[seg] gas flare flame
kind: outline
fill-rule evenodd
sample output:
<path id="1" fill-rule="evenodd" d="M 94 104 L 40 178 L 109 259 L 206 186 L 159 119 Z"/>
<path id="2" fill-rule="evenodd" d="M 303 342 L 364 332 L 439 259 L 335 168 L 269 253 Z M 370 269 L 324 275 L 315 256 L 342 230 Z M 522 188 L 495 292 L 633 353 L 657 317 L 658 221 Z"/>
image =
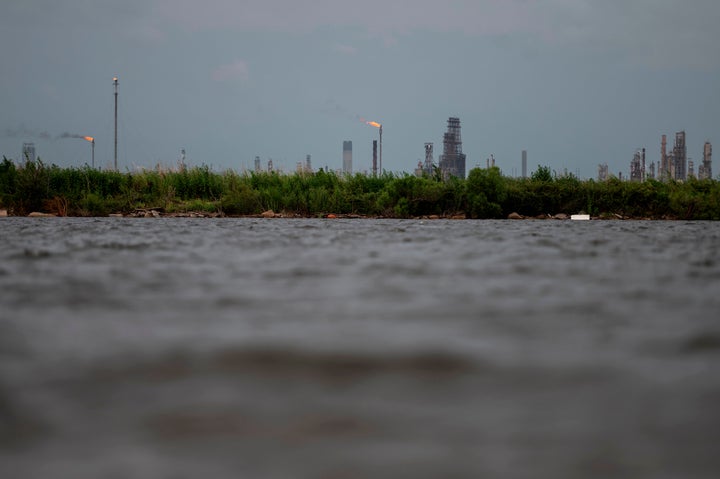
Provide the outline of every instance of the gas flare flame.
<path id="1" fill-rule="evenodd" d="M 380 128 L 383 126 L 379 123 L 374 121 L 366 121 L 365 123 L 368 125 L 372 126 L 376 128 Z"/>
<path id="2" fill-rule="evenodd" d="M 94 141 L 94 137 L 81 135 L 82 134 L 75 134 L 67 132 L 65 132 L 58 136 L 58 138 L 74 138 L 83 139 L 89 142 L 93 142 Z"/>

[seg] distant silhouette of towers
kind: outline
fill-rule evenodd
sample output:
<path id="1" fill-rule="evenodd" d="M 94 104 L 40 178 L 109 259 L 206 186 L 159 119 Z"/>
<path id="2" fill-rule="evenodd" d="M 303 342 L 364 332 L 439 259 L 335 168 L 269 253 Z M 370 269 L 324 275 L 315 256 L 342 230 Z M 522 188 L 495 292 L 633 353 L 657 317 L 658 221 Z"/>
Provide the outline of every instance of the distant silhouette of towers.
<path id="1" fill-rule="evenodd" d="M 352 141 L 343 141 L 343 173 L 350 175 L 352 174 Z"/>
<path id="2" fill-rule="evenodd" d="M 36 158 L 36 151 L 34 143 L 30 142 L 31 143 L 23 143 L 22 156 L 23 159 L 30 162 L 35 162 Z"/>
<path id="3" fill-rule="evenodd" d="M 604 181 L 608 180 L 609 176 L 609 170 L 608 165 L 607 163 L 603 163 L 598 165 L 598 181 Z"/>

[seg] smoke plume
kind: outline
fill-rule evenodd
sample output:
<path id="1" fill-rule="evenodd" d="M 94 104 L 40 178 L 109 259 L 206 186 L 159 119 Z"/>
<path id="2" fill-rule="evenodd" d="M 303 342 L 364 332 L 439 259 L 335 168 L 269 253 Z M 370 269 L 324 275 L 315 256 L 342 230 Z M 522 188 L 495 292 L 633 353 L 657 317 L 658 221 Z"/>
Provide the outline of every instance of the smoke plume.
<path id="1" fill-rule="evenodd" d="M 7 128 L 2 132 L 2 136 L 8 138 L 29 138 L 50 139 L 53 137 L 49 132 L 45 131 L 39 131 L 27 128 L 23 124 L 17 128 Z"/>
<path id="2" fill-rule="evenodd" d="M 65 132 L 58 136 L 58 138 L 85 138 L 85 135 L 75 134 L 74 134 L 67 132 Z"/>

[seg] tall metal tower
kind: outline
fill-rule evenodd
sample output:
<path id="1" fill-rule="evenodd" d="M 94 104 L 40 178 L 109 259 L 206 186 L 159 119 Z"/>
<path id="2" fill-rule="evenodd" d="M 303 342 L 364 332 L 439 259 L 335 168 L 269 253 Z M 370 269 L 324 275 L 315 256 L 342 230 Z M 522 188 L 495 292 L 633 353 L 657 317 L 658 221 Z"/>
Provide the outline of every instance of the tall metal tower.
<path id="1" fill-rule="evenodd" d="M 643 148 L 636 151 L 630 165 L 630 180 L 634 182 L 643 182 L 645 179 L 645 149 Z"/>
<path id="2" fill-rule="evenodd" d="M 429 142 L 424 144 L 425 150 L 425 159 L 423 167 L 423 172 L 428 175 L 433 175 L 434 171 L 434 144 L 431 142 Z"/>
<path id="3" fill-rule="evenodd" d="M 667 136 L 663 134 L 661 138 L 661 156 L 659 169 L 658 174 L 660 180 L 666 180 L 670 178 L 670 165 L 668 164 L 667 149 Z"/>
<path id="4" fill-rule="evenodd" d="M 703 150 L 703 158 L 702 163 L 699 167 L 699 179 L 712 179 L 712 164 L 711 160 L 712 154 L 712 146 L 710 142 L 705 142 Z"/>
<path id="5" fill-rule="evenodd" d="M 526 150 L 522 150 L 521 157 L 521 172 L 522 170 L 521 176 L 523 178 L 527 178 L 527 152 Z"/>
<path id="6" fill-rule="evenodd" d="M 448 120 L 448 128 L 443 141 L 444 147 L 443 154 L 440 159 L 440 167 L 444 178 L 451 176 L 465 178 L 466 155 L 462 153 L 462 146 L 460 120 L 456 117 L 450 117 Z"/>
<path id="7" fill-rule="evenodd" d="M 114 90 L 114 170 L 117 171 L 118 169 L 117 163 L 118 141 L 118 131 L 117 127 L 118 109 L 118 78 L 114 76 L 113 80 Z"/>
<path id="8" fill-rule="evenodd" d="M 687 159 L 686 138 L 685 131 L 681 131 L 676 133 L 675 141 L 673 150 L 674 172 L 674 178 L 677 180 L 685 180 L 687 177 L 686 171 L 687 165 Z"/>

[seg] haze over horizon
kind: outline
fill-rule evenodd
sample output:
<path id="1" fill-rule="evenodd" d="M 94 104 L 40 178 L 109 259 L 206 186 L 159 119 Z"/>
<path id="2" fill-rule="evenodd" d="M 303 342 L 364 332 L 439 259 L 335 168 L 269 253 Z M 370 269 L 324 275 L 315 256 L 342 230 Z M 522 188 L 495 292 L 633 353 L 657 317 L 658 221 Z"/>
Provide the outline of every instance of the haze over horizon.
<path id="1" fill-rule="evenodd" d="M 528 150 L 528 172 L 541 165 L 595 179 L 599 163 L 608 163 L 611 174 L 627 173 L 635 149 L 646 147 L 648 163 L 659 159 L 661 134 L 667 134 L 670 149 L 676 131 L 687 132 L 688 157 L 699 165 L 704 142 L 720 143 L 720 58 L 718 54 L 720 3 L 714 0 L 505 0 L 459 0 L 444 2 L 421 0 L 320 0 L 309 2 L 282 0 L 128 0 L 120 3 L 106 0 L 26 0 L 0 4 L 0 46 L 4 70 L 0 78 L 0 154 L 19 160 L 23 142 L 33 142 L 43 162 L 76 167 L 91 162 L 91 147 L 81 139 L 61 136 L 93 136 L 96 141 L 96 166 L 113 165 L 113 76 L 119 77 L 119 170 L 176 164 L 184 147 L 189 166 L 206 164 L 218 170 L 251 168 L 255 155 L 289 172 L 310 153 L 314 167 L 342 168 L 342 141 L 353 140 L 353 170 L 370 170 L 372 143 L 378 132 L 359 119 L 383 123 L 383 165 L 386 170 L 411 172 L 424 154 L 423 143 L 434 142 L 437 162 L 448 117 L 460 117 L 468 170 L 492 156 L 506 175 L 519 175 L 521 150 Z"/>

